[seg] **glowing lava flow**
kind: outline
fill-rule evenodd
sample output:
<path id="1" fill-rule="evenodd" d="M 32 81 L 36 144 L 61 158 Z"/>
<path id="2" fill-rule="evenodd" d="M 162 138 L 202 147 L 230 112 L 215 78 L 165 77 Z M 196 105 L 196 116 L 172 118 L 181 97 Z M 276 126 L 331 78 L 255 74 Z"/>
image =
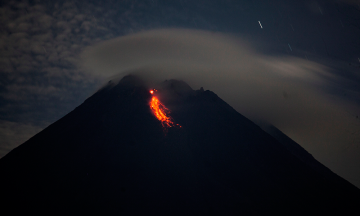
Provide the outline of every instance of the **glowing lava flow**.
<path id="1" fill-rule="evenodd" d="M 155 116 L 157 117 L 160 122 L 161 120 L 162 125 L 165 131 L 168 128 L 176 126 L 181 127 L 179 124 L 175 124 L 172 120 L 173 119 L 169 116 L 170 112 L 169 109 L 168 109 L 160 102 L 156 96 L 153 96 L 150 103 L 150 107 Z M 150 93 L 153 94 L 155 90 L 151 90 Z"/>

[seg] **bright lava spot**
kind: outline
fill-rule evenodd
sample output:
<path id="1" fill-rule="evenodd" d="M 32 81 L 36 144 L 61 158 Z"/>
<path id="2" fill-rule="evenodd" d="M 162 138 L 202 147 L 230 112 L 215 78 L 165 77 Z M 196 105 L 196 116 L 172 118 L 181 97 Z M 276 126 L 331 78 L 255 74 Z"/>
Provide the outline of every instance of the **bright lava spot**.
<path id="1" fill-rule="evenodd" d="M 155 92 L 152 90 L 150 90 L 150 93 L 153 94 Z"/>
<path id="2" fill-rule="evenodd" d="M 169 128 L 172 127 L 182 127 L 178 124 L 176 124 L 172 121 L 174 120 L 169 116 L 170 112 L 169 109 L 164 106 L 159 100 L 156 96 L 153 96 L 150 103 L 150 107 L 153 113 L 161 123 L 165 131 Z M 152 94 L 155 92 L 152 90 L 149 92 Z"/>

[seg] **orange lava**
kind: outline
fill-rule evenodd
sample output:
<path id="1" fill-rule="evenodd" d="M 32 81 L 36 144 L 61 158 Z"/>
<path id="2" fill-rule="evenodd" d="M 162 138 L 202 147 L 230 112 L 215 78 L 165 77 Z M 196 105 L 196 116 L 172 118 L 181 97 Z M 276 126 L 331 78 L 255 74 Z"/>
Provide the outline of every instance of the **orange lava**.
<path id="1" fill-rule="evenodd" d="M 179 124 L 175 124 L 172 119 L 169 115 L 170 113 L 169 109 L 164 106 L 159 100 L 156 96 L 153 96 L 151 101 L 150 103 L 150 107 L 152 111 L 159 121 L 161 121 L 161 123 L 164 129 L 166 130 L 167 128 L 174 127 L 174 126 L 181 127 Z M 152 94 L 155 92 L 152 90 L 149 92 Z"/>

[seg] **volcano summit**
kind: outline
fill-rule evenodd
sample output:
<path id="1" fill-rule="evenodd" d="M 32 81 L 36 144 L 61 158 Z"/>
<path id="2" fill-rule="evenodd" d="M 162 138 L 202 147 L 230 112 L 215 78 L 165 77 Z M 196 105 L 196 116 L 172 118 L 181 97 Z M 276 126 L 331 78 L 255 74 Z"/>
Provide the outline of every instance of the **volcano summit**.
<path id="1" fill-rule="evenodd" d="M 334 213 L 345 215 L 359 214 L 360 193 L 358 189 L 323 166 L 295 143 L 290 146 L 280 142 L 235 110 L 211 91 L 193 90 L 184 82 L 175 80 L 165 81 L 155 88 L 159 91 L 149 93 L 153 87 L 146 86 L 138 77 L 126 76 L 117 85 L 104 87 L 67 115 L 51 125 L 8 154 L 0 160 L 0 182 L 3 188 L 1 192 L 1 215 L 35 214 L 40 215 L 212 215 L 319 215 Z M 181 127 L 168 127 L 164 134 L 163 124 L 152 110 L 151 103 L 154 93 L 162 105 L 169 111 L 166 116 Z"/>

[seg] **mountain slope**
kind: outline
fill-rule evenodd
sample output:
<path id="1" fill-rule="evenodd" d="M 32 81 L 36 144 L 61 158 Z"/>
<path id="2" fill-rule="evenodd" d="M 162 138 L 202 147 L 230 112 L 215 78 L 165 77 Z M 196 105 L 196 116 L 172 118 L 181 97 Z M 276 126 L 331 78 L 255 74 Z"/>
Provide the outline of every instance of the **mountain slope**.
<path id="1" fill-rule="evenodd" d="M 107 86 L 88 99 L 73 111 L 38 134 L 11 152 L 0 160 L 1 185 L 6 188 L 1 194 L 1 200 L 5 200 L 2 209 L 10 214 L 26 214 L 30 213 L 60 215 L 67 214 L 116 215 L 182 215 L 186 214 L 195 215 L 262 215 L 273 213 L 284 215 L 322 214 L 335 212 L 344 214 L 359 210 L 360 193 L 358 189 L 334 174 L 335 178 L 340 180 L 335 182 L 302 161 L 271 136 L 236 111 L 210 91 L 192 90 L 185 82 L 170 80 L 158 85 L 156 95 L 160 101 L 171 110 L 171 118 L 183 127 L 173 127 L 164 132 L 161 123 L 153 114 L 149 105 L 152 96 L 149 92 L 149 88 L 139 78 L 127 76 L 114 86 Z"/>

